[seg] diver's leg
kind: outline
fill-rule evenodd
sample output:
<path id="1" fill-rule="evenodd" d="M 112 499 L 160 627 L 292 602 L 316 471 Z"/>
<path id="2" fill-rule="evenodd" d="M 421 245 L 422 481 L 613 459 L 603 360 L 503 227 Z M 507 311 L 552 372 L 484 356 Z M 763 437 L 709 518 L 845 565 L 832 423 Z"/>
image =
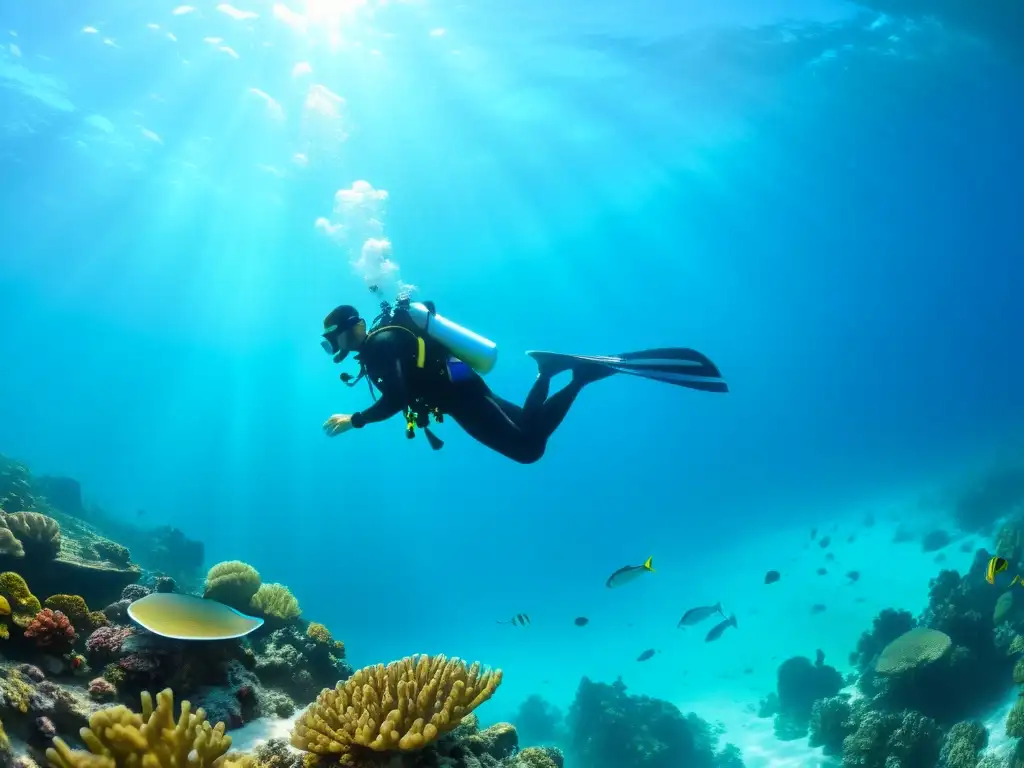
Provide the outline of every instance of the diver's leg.
<path id="1" fill-rule="evenodd" d="M 484 445 L 514 461 L 525 464 L 536 462 L 544 454 L 545 444 L 533 430 L 524 430 L 518 422 L 522 414 L 520 407 L 498 398 L 488 391 L 474 391 L 465 393 L 450 404 L 446 411 L 469 435 Z"/>

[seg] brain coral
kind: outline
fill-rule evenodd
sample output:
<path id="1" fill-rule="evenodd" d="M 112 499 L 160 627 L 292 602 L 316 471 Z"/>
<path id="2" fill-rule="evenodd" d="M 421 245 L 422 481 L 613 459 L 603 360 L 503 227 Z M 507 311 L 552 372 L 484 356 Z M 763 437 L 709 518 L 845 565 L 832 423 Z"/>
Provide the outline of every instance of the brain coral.
<path id="1" fill-rule="evenodd" d="M 938 660 L 949 650 L 952 644 L 951 638 L 943 632 L 925 627 L 916 627 L 901 635 L 887 645 L 879 656 L 875 666 L 876 672 L 882 675 L 895 675 Z"/>
<path id="2" fill-rule="evenodd" d="M 343 764 L 360 748 L 376 752 L 417 750 L 435 740 L 440 734 L 454 729 L 467 714 L 492 696 L 502 679 L 501 671 L 482 670 L 478 662 L 469 667 L 458 658 L 448 659 L 442 655 L 434 656 L 420 655 L 383 665 L 366 667 L 333 689 L 325 689 L 318 698 L 299 718 L 292 735 L 293 746 L 311 753 L 336 756 Z"/>

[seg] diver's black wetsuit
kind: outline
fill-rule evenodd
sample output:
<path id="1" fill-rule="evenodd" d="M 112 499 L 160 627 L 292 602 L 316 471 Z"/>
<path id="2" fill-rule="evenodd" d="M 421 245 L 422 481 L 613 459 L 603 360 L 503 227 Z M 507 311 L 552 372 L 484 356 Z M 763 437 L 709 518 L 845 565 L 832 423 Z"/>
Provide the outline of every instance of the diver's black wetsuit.
<path id="1" fill-rule="evenodd" d="M 467 367 L 464 376 L 453 382 L 447 363 L 447 355 L 434 344 L 428 343 L 427 361 L 423 368 L 417 367 L 418 342 L 415 335 L 401 328 L 385 328 L 368 336 L 357 358 L 381 394 L 380 399 L 367 409 L 352 416 L 352 427 L 361 429 L 365 424 L 387 420 L 407 408 L 424 404 L 452 417 L 470 436 L 490 448 L 515 461 L 526 464 L 536 462 L 544 454 L 547 441 L 563 420 L 586 381 L 578 375 L 564 388 L 549 398 L 550 377 L 539 376 L 521 407 L 494 394 L 483 379 Z"/>

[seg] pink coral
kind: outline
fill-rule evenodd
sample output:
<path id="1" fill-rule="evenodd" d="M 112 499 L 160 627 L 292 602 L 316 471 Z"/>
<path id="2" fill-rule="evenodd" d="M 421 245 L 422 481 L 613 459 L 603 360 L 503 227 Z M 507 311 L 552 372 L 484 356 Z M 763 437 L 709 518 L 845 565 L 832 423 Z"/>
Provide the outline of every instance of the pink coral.
<path id="1" fill-rule="evenodd" d="M 123 644 L 128 637 L 132 635 L 131 627 L 104 626 L 96 629 L 86 640 L 86 649 L 91 655 L 99 657 L 114 657 L 121 651 Z"/>
<path id="2" fill-rule="evenodd" d="M 132 654 L 125 657 L 118 662 L 119 667 L 129 673 L 139 675 L 151 675 L 157 671 L 159 667 L 158 661 L 151 656 L 139 654 Z"/>
<path id="3" fill-rule="evenodd" d="M 71 648 L 78 637 L 68 617 L 61 612 L 48 609 L 40 610 L 24 632 L 24 636 L 35 640 L 38 647 L 50 650 L 66 650 Z"/>
<path id="4" fill-rule="evenodd" d="M 105 679 L 99 676 L 90 682 L 88 688 L 88 692 L 91 698 L 98 701 L 103 701 L 113 699 L 117 692 L 115 686 Z"/>

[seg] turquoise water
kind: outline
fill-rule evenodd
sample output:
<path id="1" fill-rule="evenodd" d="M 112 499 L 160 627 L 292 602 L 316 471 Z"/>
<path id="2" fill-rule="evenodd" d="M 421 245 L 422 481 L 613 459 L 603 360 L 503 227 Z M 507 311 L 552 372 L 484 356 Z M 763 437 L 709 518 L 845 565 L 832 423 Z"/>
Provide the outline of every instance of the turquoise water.
<path id="1" fill-rule="evenodd" d="M 973 27 L 893 16 L 839 2 L 578 4 L 413 2 L 79 3 L 11 2 L 0 10 L 0 348 L 0 449 L 41 471 L 74 476 L 105 510 L 180 529 L 205 542 L 208 561 L 241 558 L 295 591 L 305 611 L 345 641 L 355 667 L 423 651 L 473 658 L 506 669 L 506 679 L 483 719 L 506 717 L 532 692 L 565 706 L 583 675 L 699 709 L 741 708 L 772 688 L 776 655 L 811 654 L 819 646 L 837 666 L 882 606 L 920 607 L 934 563 L 895 569 L 882 532 L 850 548 L 843 561 L 864 571 L 864 604 L 822 581 L 787 577 L 774 597 L 763 596 L 763 570 L 802 560 L 808 527 L 856 526 L 864 512 L 914 508 L 919 494 L 1020 435 L 1024 227 L 1019 216 L 1024 177 L 1021 61 Z M 319 428 L 326 417 L 367 407 L 366 390 L 345 388 L 318 342 L 324 313 L 343 302 L 374 315 L 373 282 L 390 292 L 410 283 L 443 314 L 498 342 L 501 361 L 487 381 L 507 399 L 522 401 L 536 371 L 525 349 L 601 354 L 660 346 L 695 346 L 719 364 L 733 391 L 723 397 L 632 379 L 603 381 L 585 390 L 539 464 L 524 467 L 489 452 L 446 423 L 442 452 L 403 438 L 400 419 L 327 440 Z M 714 645 L 674 627 L 686 608 L 721 600 L 740 622 Z M 657 572 L 619 592 L 603 586 L 612 570 L 653 556 Z M 823 589 L 832 613 L 815 625 L 805 613 Z M 496 624 L 522 611 L 533 619 L 529 630 Z M 646 647 L 662 651 L 648 663 L 634 661 Z"/>

